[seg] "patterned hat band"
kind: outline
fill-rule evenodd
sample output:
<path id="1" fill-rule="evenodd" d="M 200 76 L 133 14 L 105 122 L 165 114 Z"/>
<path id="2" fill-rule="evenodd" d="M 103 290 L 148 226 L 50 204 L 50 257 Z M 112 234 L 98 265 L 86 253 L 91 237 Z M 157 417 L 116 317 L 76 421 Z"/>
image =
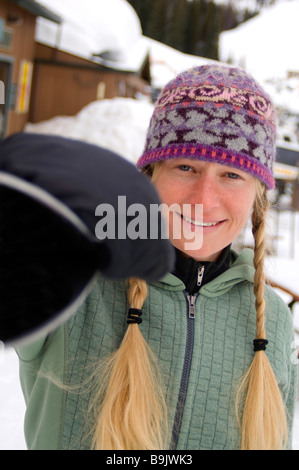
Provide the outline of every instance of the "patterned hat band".
<path id="1" fill-rule="evenodd" d="M 175 158 L 183 158 L 194 159 L 218 163 L 230 166 L 249 173 L 263 182 L 270 189 L 274 188 L 273 165 L 275 153 L 276 132 L 274 107 L 271 101 L 254 79 L 249 76 L 241 69 L 219 64 L 197 67 L 183 73 L 169 83 L 162 91 L 157 101 L 148 131 L 144 151 L 137 164 L 140 169 L 158 161 Z"/>
<path id="2" fill-rule="evenodd" d="M 185 158 L 217 163 L 229 166 L 249 173 L 263 182 L 268 189 L 273 189 L 275 185 L 275 181 L 274 178 L 268 169 L 251 157 L 230 152 L 226 152 L 221 149 L 215 149 L 211 147 L 198 144 L 199 145 L 186 144 L 188 145 L 175 145 L 162 149 L 157 149 L 150 151 L 144 153 L 138 162 L 138 168 L 144 168 L 149 165 L 162 160 L 173 159 L 180 159 Z"/>

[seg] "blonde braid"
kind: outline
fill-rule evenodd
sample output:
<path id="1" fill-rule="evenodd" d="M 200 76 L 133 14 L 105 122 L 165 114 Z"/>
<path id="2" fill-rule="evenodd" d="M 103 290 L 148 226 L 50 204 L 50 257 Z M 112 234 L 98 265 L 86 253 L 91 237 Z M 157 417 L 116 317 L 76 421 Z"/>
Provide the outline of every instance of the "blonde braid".
<path id="1" fill-rule="evenodd" d="M 256 300 L 255 302 L 256 312 L 256 339 L 262 339 L 266 337 L 265 328 L 265 322 L 264 313 L 265 309 L 264 290 L 265 285 L 264 264 L 266 241 L 266 214 L 269 207 L 269 203 L 267 195 L 267 191 L 264 186 L 261 192 L 258 190 L 252 214 L 252 229 L 255 241 L 254 260 L 255 273 L 254 282 L 254 292 Z"/>
<path id="2" fill-rule="evenodd" d="M 130 324 L 125 334 L 119 349 L 115 352 L 107 363 L 102 380 L 104 384 L 105 396 L 102 402 L 93 440 L 93 448 L 101 450 L 158 450 L 164 448 L 164 441 L 167 437 L 167 415 L 165 401 L 155 357 L 143 337 L 138 324 Z M 131 308 L 141 309 L 147 294 L 147 286 L 144 281 L 133 278 L 129 280 L 130 285 L 128 296 Z"/>
<path id="3" fill-rule="evenodd" d="M 241 450 L 280 450 L 286 447 L 288 431 L 284 405 L 276 379 L 264 349 L 255 352 L 251 366 L 243 379 L 237 394 L 237 413 L 240 408 L 241 397 L 245 396 L 241 430 Z M 265 233 L 265 217 L 269 206 L 266 188 L 258 182 L 257 193 L 253 210 L 252 219 L 253 233 L 255 241 L 254 260 L 255 271 L 254 288 L 256 312 L 256 339 L 261 340 L 266 338 L 265 324 L 264 277 Z"/>
<path id="4" fill-rule="evenodd" d="M 147 294 L 147 286 L 146 282 L 137 278 L 130 278 L 129 281 L 129 285 L 128 298 L 130 305 L 132 308 L 141 309 L 146 298 Z"/>

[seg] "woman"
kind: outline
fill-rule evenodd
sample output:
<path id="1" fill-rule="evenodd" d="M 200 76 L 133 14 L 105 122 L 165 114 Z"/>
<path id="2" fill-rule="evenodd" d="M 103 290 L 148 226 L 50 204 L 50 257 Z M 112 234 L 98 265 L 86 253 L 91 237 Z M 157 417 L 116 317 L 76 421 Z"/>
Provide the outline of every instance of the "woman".
<path id="1" fill-rule="evenodd" d="M 272 103 L 257 83 L 242 70 L 217 64 L 194 68 L 179 75 L 162 90 L 150 123 L 144 152 L 137 166 L 151 178 L 163 203 L 169 206 L 175 203 L 182 211 L 169 213 L 169 236 L 176 250 L 175 268 L 158 282 L 146 282 L 136 278 L 117 282 L 99 275 L 92 291 L 73 317 L 44 341 L 20 349 L 21 378 L 27 404 L 26 433 L 29 448 L 100 449 L 291 449 L 292 427 L 296 388 L 296 367 L 291 361 L 293 332 L 291 316 L 284 303 L 264 282 L 263 263 L 265 252 L 265 217 L 268 206 L 267 189 L 274 188 L 273 163 L 275 151 L 275 117 Z M 255 250 L 243 249 L 239 255 L 231 247 L 251 213 Z M 190 235 L 202 232 L 202 244 L 189 249 Z M 180 237 L 173 235 L 178 221 L 181 225 Z M 202 206 L 202 218 L 196 211 L 197 204 Z M 184 215 L 183 204 L 189 207 L 188 215 Z M 55 374 L 56 386 L 47 373 Z M 129 313 L 127 322 L 123 313 L 128 309 Z"/>

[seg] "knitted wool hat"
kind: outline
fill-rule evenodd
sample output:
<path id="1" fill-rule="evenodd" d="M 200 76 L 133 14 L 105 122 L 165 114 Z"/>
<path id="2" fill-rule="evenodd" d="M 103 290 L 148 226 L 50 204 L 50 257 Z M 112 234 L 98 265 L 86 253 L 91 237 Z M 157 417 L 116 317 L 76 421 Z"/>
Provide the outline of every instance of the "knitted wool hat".
<path id="1" fill-rule="evenodd" d="M 269 190 L 275 186 L 273 174 L 273 164 L 275 153 L 276 128 L 274 106 L 259 84 L 242 69 L 221 64 L 212 64 L 193 68 L 180 74 L 165 86 L 158 98 L 148 131 L 144 152 L 138 161 L 137 166 L 142 169 L 151 163 L 171 158 L 191 158 L 224 164 L 248 172 L 265 183 Z"/>

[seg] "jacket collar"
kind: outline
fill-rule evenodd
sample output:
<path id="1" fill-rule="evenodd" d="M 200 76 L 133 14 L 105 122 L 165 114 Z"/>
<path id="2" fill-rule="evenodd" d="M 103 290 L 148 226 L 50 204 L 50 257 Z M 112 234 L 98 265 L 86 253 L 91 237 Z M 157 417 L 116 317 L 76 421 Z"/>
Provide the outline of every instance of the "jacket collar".
<path id="1" fill-rule="evenodd" d="M 230 250 L 231 246 L 229 245 L 224 249 L 216 262 L 197 261 L 190 257 L 186 257 L 182 252 L 176 249 L 176 262 L 173 274 L 180 279 L 181 279 L 185 286 L 187 292 L 192 295 L 198 292 L 200 288 L 224 272 L 229 268 L 230 264 L 231 253 Z M 202 276 L 199 284 L 198 282 L 198 274 L 201 270 Z"/>
<path id="2" fill-rule="evenodd" d="M 253 249 L 245 248 L 239 253 L 233 250 L 230 250 L 231 255 L 230 262 L 230 267 L 216 277 L 205 284 L 201 287 L 200 294 L 207 297 L 216 297 L 227 292 L 235 285 L 241 282 L 246 281 L 253 283 L 255 271 L 253 264 Z M 186 288 L 184 282 L 172 273 L 165 275 L 159 283 L 160 287 L 169 290 L 185 290 Z"/>

